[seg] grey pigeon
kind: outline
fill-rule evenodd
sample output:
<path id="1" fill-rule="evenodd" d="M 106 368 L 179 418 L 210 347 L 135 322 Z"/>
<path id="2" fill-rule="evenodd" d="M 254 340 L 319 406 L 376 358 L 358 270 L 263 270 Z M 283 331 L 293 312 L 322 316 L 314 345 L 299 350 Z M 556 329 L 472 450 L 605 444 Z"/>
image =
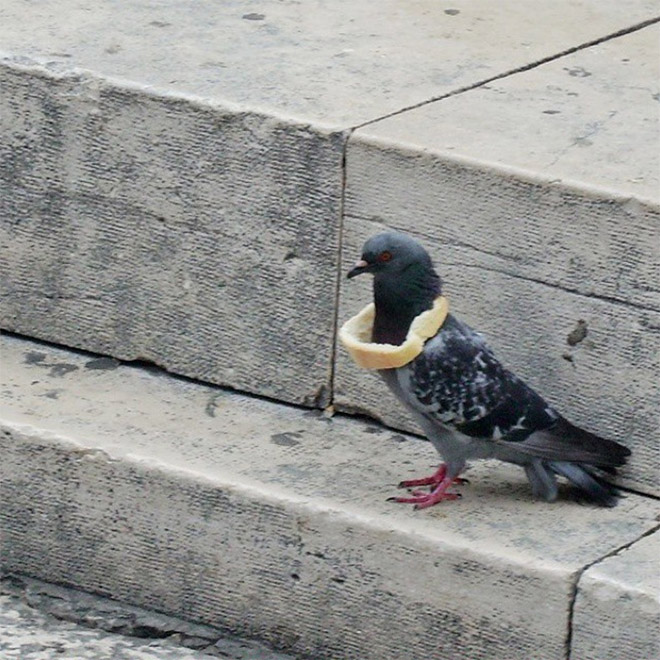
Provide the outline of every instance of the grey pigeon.
<path id="1" fill-rule="evenodd" d="M 378 370 L 384 381 L 415 418 L 444 461 L 433 476 L 401 482 L 400 487 L 430 486 L 429 492 L 415 489 L 409 497 L 394 498 L 397 502 L 412 503 L 418 508 L 426 508 L 444 500 L 455 499 L 458 495 L 448 491 L 471 458 L 495 458 L 522 466 L 536 496 L 552 502 L 558 497 L 557 474 L 566 478 L 584 499 L 608 507 L 616 505 L 619 492 L 603 477 L 624 463 L 631 450 L 616 442 L 601 438 L 570 423 L 539 395 L 499 362 L 480 334 L 449 313 L 439 331 L 426 341 L 421 354 L 402 367 Z M 420 313 L 431 308 L 436 297 L 441 294 L 441 281 L 426 250 L 414 239 L 399 232 L 385 232 L 370 238 L 363 247 L 362 257 L 348 274 L 349 278 L 365 273 L 373 274 L 375 313 L 372 342 L 399 345 L 405 340 L 411 321 Z"/>

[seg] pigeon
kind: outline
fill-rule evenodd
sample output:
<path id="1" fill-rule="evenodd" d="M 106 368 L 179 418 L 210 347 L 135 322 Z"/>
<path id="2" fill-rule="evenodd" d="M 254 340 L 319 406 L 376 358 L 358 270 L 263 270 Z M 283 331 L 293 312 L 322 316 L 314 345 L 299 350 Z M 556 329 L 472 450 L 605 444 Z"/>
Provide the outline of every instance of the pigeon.
<path id="1" fill-rule="evenodd" d="M 449 313 L 435 335 L 427 339 L 420 354 L 402 367 L 377 370 L 385 383 L 410 412 L 444 461 L 432 476 L 400 482 L 399 487 L 415 489 L 405 497 L 390 498 L 398 502 L 413 504 L 422 509 L 460 496 L 450 490 L 452 484 L 464 482 L 459 476 L 470 459 L 494 458 L 521 466 L 525 471 L 534 496 L 552 503 L 558 496 L 557 476 L 565 478 L 582 499 L 602 506 L 613 507 L 621 494 L 606 478 L 623 465 L 631 452 L 624 445 L 597 436 L 572 424 L 521 379 L 502 365 L 481 335 Z M 372 273 L 375 310 L 371 342 L 380 344 L 401 345 L 414 318 L 433 306 L 434 300 L 441 295 L 442 283 L 427 252 L 419 242 L 402 232 L 384 232 L 371 237 L 364 245 L 361 257 L 347 275 L 349 279 L 367 273 Z"/>

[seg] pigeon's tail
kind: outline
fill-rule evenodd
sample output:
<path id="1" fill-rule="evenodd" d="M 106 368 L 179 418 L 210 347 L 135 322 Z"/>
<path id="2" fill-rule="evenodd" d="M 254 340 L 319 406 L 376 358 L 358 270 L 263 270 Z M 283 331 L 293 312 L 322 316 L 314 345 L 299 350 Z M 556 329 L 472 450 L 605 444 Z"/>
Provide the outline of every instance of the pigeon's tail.
<path id="1" fill-rule="evenodd" d="M 631 452 L 628 448 L 616 442 L 599 437 L 575 426 L 561 417 L 554 426 L 531 435 L 518 446 L 526 453 L 534 457 L 525 467 L 528 478 L 535 494 L 549 501 L 556 499 L 557 495 L 556 475 L 560 475 L 567 479 L 577 490 L 580 496 L 599 505 L 610 507 L 615 506 L 620 495 L 619 491 L 605 479 L 605 475 L 616 475 L 616 468 L 624 465 Z"/>
<path id="2" fill-rule="evenodd" d="M 576 487 L 580 496 L 596 504 L 607 507 L 612 507 L 616 505 L 620 496 L 620 492 L 611 484 L 602 478 L 598 476 L 596 470 L 589 466 L 571 463 L 556 461 L 548 463 L 548 467 L 554 472 L 560 474 Z"/>
<path id="3" fill-rule="evenodd" d="M 552 426 L 535 432 L 515 445 L 518 451 L 527 455 L 547 461 L 553 461 L 575 463 L 595 467 L 602 471 L 614 474 L 617 468 L 623 465 L 631 452 L 628 448 L 614 441 L 599 437 L 574 425 L 560 417 Z"/>
<path id="4" fill-rule="evenodd" d="M 557 497 L 558 489 L 556 475 L 560 475 L 564 477 L 576 488 L 578 496 L 586 500 L 605 507 L 612 507 L 616 505 L 621 492 L 599 474 L 600 470 L 592 466 L 562 461 L 551 461 L 535 460 L 525 465 L 525 470 L 535 495 L 549 501 L 554 501 Z"/>

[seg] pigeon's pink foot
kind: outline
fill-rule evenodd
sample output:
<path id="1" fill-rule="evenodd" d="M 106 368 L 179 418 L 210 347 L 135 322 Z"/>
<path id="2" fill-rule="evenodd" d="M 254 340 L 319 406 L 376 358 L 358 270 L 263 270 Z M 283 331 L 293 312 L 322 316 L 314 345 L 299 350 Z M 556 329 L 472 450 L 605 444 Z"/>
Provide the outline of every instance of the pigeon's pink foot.
<path id="1" fill-rule="evenodd" d="M 398 488 L 406 488 L 422 486 L 436 486 L 441 483 L 445 478 L 447 469 L 445 464 L 443 462 L 434 474 L 428 477 L 417 479 L 402 481 L 398 484 Z M 462 478 L 456 477 L 452 481 L 457 484 L 467 483 L 467 480 Z"/>
<path id="2" fill-rule="evenodd" d="M 461 497 L 459 494 L 446 492 L 449 487 L 454 483 L 454 479 L 445 479 L 434 489 L 429 493 L 421 491 L 413 491 L 411 497 L 400 497 L 392 498 L 394 502 L 415 504 L 415 509 L 424 509 L 446 500 L 455 500 Z"/>

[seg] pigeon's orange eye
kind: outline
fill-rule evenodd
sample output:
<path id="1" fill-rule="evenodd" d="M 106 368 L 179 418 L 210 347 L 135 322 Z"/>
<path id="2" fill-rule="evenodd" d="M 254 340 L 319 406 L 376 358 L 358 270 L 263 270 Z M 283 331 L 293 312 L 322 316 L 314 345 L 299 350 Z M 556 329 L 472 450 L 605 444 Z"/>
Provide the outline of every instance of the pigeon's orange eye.
<path id="1" fill-rule="evenodd" d="M 387 251 L 383 251 L 378 257 L 378 261 L 381 262 L 387 262 L 391 260 L 392 256 L 391 252 Z"/>

